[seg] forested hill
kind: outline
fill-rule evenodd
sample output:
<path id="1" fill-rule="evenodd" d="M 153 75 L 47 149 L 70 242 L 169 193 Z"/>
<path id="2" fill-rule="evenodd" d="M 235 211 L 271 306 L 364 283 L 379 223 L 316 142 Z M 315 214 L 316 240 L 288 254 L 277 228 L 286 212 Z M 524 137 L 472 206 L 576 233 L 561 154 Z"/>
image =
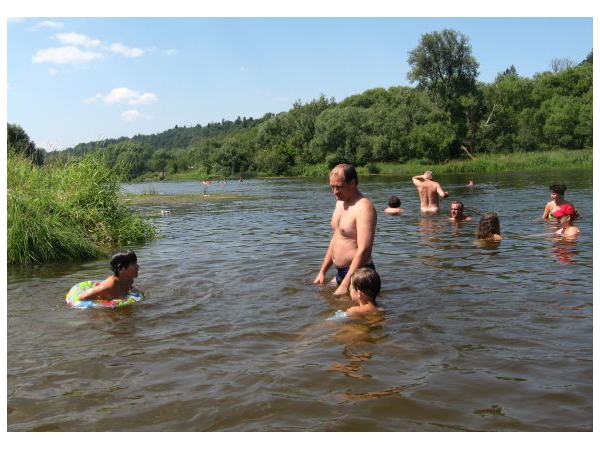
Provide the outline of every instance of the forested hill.
<path id="1" fill-rule="evenodd" d="M 273 113 L 267 113 L 260 119 L 256 120 L 252 118 L 240 117 L 233 121 L 223 119 L 220 123 L 216 122 L 208 124 L 204 126 L 198 124 L 192 127 L 178 126 L 160 133 L 147 135 L 136 135 L 131 138 L 123 137 L 115 139 L 106 139 L 102 141 L 94 141 L 86 143 L 82 143 L 64 150 L 70 154 L 80 156 L 90 151 L 113 144 L 118 144 L 125 141 L 133 141 L 143 144 L 147 144 L 155 150 L 162 149 L 187 148 L 195 142 L 205 139 L 221 137 L 225 135 L 250 128 L 273 116 Z"/>
<path id="2" fill-rule="evenodd" d="M 172 174 L 191 171 L 204 176 L 235 176 L 239 174 L 276 175 L 299 175 L 318 165 L 332 166 L 342 161 L 364 167 L 372 163 L 417 161 L 437 163 L 463 158 L 476 158 L 479 154 L 590 148 L 593 143 L 593 52 L 581 63 L 558 59 L 549 62 L 551 69 L 528 78 L 520 76 L 515 67 L 510 66 L 491 83 L 477 82 L 479 64 L 472 55 L 467 37 L 453 30 L 444 30 L 423 35 L 419 45 L 409 53 L 408 60 L 411 69 L 407 76 L 413 87 L 374 88 L 338 101 L 323 95 L 307 103 L 297 101 L 289 111 L 266 115 L 259 119 L 241 118 L 191 127 L 178 127 L 153 135 L 145 135 L 80 144 L 73 149 L 47 154 L 48 162 L 100 151 L 109 167 L 125 181 L 153 174 Z"/>

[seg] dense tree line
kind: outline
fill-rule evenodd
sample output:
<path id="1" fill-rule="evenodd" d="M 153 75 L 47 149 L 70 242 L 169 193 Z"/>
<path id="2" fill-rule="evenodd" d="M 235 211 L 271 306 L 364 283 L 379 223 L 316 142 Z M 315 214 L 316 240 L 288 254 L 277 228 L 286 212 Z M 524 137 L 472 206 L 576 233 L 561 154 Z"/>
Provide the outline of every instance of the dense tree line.
<path id="1" fill-rule="evenodd" d="M 127 181 L 149 172 L 170 174 L 192 170 L 208 175 L 229 176 L 243 173 L 273 175 L 301 175 L 306 167 L 323 164 L 330 167 L 342 161 L 364 166 L 379 162 L 404 162 L 410 160 L 438 163 L 458 158 L 474 158 L 483 153 L 585 148 L 593 146 L 593 52 L 579 64 L 557 59 L 552 62 L 552 70 L 538 73 L 531 79 L 520 76 L 514 66 L 509 67 L 491 83 L 477 82 L 479 64 L 472 55 L 468 38 L 452 29 L 423 35 L 419 44 L 407 57 L 411 68 L 407 76 L 415 87 L 374 88 L 337 102 L 323 95 L 305 104 L 298 100 L 289 111 L 266 115 L 259 119 L 246 118 L 194 127 L 177 127 L 158 134 L 80 144 L 74 148 L 48 154 L 46 160 L 57 160 L 68 155 L 80 156 L 88 152 L 103 152 L 107 164 Z"/>

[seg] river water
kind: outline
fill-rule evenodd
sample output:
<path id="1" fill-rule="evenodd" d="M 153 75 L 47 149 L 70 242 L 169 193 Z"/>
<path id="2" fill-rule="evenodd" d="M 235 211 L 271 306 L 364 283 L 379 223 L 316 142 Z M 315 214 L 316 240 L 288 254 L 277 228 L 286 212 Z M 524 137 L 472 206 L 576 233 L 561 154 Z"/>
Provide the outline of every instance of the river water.
<path id="1" fill-rule="evenodd" d="M 350 306 L 350 299 L 333 297 L 333 287 L 313 285 L 330 237 L 329 223 L 335 200 L 326 178 L 256 180 L 211 184 L 204 202 L 139 207 L 157 226 L 163 238 L 134 248 L 141 268 L 136 284 L 147 295 L 144 303 L 116 310 L 69 309 L 63 296 L 75 282 L 109 276 L 107 259 L 77 264 L 55 264 L 25 270 L 9 268 L 7 279 L 7 430 L 14 431 L 591 431 L 593 427 L 592 171 L 540 174 L 477 175 L 474 188 L 467 188 L 467 175 L 439 176 L 438 180 L 450 194 L 439 215 L 420 215 L 416 190 L 409 178 L 361 177 L 359 188 L 373 200 L 379 213 L 373 257 L 383 283 L 380 303 L 386 311 L 380 320 L 340 322 L 327 320 L 338 310 Z M 581 236 L 573 242 L 552 237 L 553 223 L 539 219 L 549 196 L 548 185 L 558 182 L 568 184 L 566 196 L 579 209 Z M 477 221 L 488 210 L 499 213 L 504 240 L 498 245 L 482 245 L 475 240 Z M 185 193 L 202 191 L 199 182 L 165 182 L 123 185 L 125 192 Z M 448 221 L 450 199 L 460 199 L 474 220 L 457 226 Z M 399 195 L 407 212 L 399 217 L 382 214 L 390 194 Z M 239 200 L 212 201 L 218 192 L 239 195 Z"/>

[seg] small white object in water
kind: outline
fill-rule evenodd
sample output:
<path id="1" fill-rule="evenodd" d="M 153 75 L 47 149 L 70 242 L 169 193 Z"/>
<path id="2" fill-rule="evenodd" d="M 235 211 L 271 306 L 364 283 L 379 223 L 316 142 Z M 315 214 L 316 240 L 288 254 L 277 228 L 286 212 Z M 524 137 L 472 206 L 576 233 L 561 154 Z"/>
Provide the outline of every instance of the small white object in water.
<path id="1" fill-rule="evenodd" d="M 161 215 L 167 215 L 171 214 L 171 211 L 169 210 L 161 210 Z"/>
<path id="2" fill-rule="evenodd" d="M 326 319 L 326 320 L 341 321 L 342 321 L 348 317 L 348 315 L 345 311 L 341 310 L 337 310 L 334 314 L 334 315 Z"/>

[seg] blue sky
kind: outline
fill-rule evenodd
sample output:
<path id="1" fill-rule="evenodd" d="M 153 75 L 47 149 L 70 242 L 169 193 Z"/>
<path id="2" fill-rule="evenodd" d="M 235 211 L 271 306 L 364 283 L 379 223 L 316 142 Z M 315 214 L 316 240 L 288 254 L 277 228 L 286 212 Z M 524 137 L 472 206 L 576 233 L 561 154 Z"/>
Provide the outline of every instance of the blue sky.
<path id="1" fill-rule="evenodd" d="M 375 87 L 410 86 L 406 77 L 408 52 L 415 48 L 423 34 L 450 28 L 468 36 L 475 57 L 479 63 L 479 81 L 492 82 L 498 73 L 513 65 L 521 76 L 532 77 L 535 73 L 549 70 L 552 59 L 567 58 L 578 64 L 593 48 L 593 20 L 590 12 L 587 17 L 504 18 L 490 17 L 344 17 L 330 18 L 308 17 L 210 17 L 177 18 L 171 17 L 119 18 L 40 16 L 7 19 L 7 122 L 21 125 L 38 147 L 53 150 L 100 139 L 158 133 L 174 127 L 232 120 L 239 116 L 258 118 L 269 112 L 276 113 L 290 109 L 294 101 L 309 102 L 322 94 L 337 101 Z"/>

